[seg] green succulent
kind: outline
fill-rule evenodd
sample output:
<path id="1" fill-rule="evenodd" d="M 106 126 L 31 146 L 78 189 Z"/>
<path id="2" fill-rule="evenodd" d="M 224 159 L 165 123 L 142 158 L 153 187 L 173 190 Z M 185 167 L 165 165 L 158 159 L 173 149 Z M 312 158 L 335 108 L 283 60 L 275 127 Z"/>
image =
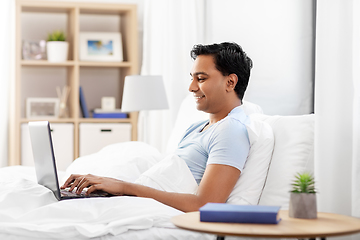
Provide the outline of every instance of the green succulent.
<path id="1" fill-rule="evenodd" d="M 66 39 L 66 37 L 63 31 L 62 31 L 57 30 L 53 32 L 48 34 L 47 42 L 48 41 L 65 41 Z"/>
<path id="2" fill-rule="evenodd" d="M 307 172 L 303 172 L 305 173 L 297 173 L 295 177 L 296 179 L 292 184 L 293 190 L 290 192 L 295 193 L 309 193 L 313 194 L 316 193 L 315 188 L 315 183 L 313 175 Z"/>

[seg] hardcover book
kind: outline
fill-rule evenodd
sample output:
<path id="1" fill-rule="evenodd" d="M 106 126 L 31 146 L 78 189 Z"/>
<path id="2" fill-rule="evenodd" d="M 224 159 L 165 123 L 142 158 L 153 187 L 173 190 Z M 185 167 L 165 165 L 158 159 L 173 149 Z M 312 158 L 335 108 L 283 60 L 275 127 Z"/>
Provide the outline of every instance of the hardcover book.
<path id="1" fill-rule="evenodd" d="M 127 113 L 121 112 L 121 110 L 120 109 L 108 110 L 98 109 L 94 109 L 93 116 L 93 118 L 127 118 Z"/>
<path id="2" fill-rule="evenodd" d="M 95 113 L 94 111 L 93 116 L 93 118 L 127 118 L 127 114 L 125 113 Z"/>
<path id="3" fill-rule="evenodd" d="M 200 221 L 205 222 L 215 222 L 238 223 L 247 223 L 270 224 L 276 224 L 282 219 L 278 219 L 278 213 L 280 209 L 280 206 L 272 206 L 250 205 L 236 205 L 221 203 L 208 203 L 200 208 Z"/>
<path id="4" fill-rule="evenodd" d="M 85 98 L 82 87 L 81 86 L 79 87 L 80 105 L 83 117 L 85 118 L 89 118 L 89 114 L 87 106 L 85 99 Z"/>

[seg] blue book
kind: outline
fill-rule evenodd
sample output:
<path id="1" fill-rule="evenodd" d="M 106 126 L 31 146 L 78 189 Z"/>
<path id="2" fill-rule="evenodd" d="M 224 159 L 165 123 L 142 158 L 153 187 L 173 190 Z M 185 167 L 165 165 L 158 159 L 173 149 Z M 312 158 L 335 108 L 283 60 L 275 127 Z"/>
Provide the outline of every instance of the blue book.
<path id="1" fill-rule="evenodd" d="M 200 208 L 200 221 L 205 222 L 215 222 L 238 223 L 246 223 L 269 224 L 276 224 L 282 219 L 278 219 L 278 213 L 280 209 L 280 206 L 272 206 L 250 205 L 236 205 L 221 203 L 208 203 Z"/>
<path id="2" fill-rule="evenodd" d="M 127 118 L 127 114 L 125 113 L 114 112 L 104 113 L 98 113 L 94 112 L 93 114 L 93 118 Z"/>
<path id="3" fill-rule="evenodd" d="M 85 99 L 85 98 L 81 85 L 79 89 L 79 93 L 80 99 L 79 97 L 80 103 L 80 105 L 82 113 L 84 118 L 89 118 L 89 114 Z"/>

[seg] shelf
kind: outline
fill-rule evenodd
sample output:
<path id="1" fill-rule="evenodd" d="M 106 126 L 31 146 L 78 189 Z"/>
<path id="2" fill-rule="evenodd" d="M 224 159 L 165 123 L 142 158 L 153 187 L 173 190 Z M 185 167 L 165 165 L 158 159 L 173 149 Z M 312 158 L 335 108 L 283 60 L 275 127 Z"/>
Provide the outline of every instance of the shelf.
<path id="1" fill-rule="evenodd" d="M 79 121 L 79 123 L 127 123 L 131 122 L 131 119 L 129 118 L 80 118 Z"/>
<path id="2" fill-rule="evenodd" d="M 79 100 L 79 87 L 82 86 L 85 92 L 88 110 L 99 107 L 102 96 L 113 96 L 117 101 L 117 105 L 121 104 L 121 99 L 123 92 L 124 78 L 128 75 L 134 75 L 139 74 L 139 67 L 137 9 L 136 4 L 127 4 L 57 1 L 32 0 L 16 0 L 16 68 L 15 89 L 12 93 L 14 109 L 11 116 L 9 135 L 9 165 L 17 165 L 22 163 L 22 144 L 21 125 L 26 124 L 30 121 L 48 121 L 52 123 L 70 123 L 75 128 L 72 134 L 73 146 L 73 159 L 78 158 L 81 141 L 79 128 L 81 123 L 127 123 L 131 125 L 131 140 L 137 141 L 137 130 L 138 112 L 129 113 L 128 118 L 107 119 L 93 118 L 82 118 Z M 83 61 L 79 59 L 80 53 L 79 44 L 80 32 L 121 32 L 122 38 L 123 62 L 116 62 Z M 22 59 L 22 52 L 23 40 L 44 39 L 53 29 L 61 29 L 66 33 L 69 44 L 68 61 L 62 62 L 50 62 L 46 60 L 28 60 Z M 26 107 L 26 99 L 34 97 L 57 97 L 56 87 L 68 86 L 70 90 L 67 105 L 69 109 L 69 118 L 27 118 L 25 113 Z"/>
<path id="3" fill-rule="evenodd" d="M 68 118 L 48 119 L 32 119 L 22 118 L 20 121 L 20 123 L 27 123 L 31 121 L 48 121 L 51 123 L 74 123 L 75 121 L 78 123 L 127 123 L 131 122 L 131 119 L 129 118 L 79 118 L 75 120 L 74 118 Z"/>
<path id="4" fill-rule="evenodd" d="M 88 62 L 80 61 L 80 62 L 69 60 L 71 61 L 61 62 L 50 62 L 46 60 L 21 60 L 21 62 L 20 62 L 22 66 L 45 66 L 43 67 L 49 66 L 53 67 L 60 66 L 58 67 L 65 66 L 74 66 L 77 64 L 82 67 L 131 67 L 133 64 L 130 62 L 125 62 L 127 61 L 121 62 L 96 62 L 98 61 Z"/>
<path id="5" fill-rule="evenodd" d="M 46 60 L 21 60 L 21 62 L 20 62 L 22 66 L 44 66 L 53 67 L 60 66 L 58 67 L 67 66 L 74 66 L 75 64 L 75 62 L 74 61 L 58 62 L 50 62 Z"/>
<path id="6" fill-rule="evenodd" d="M 50 119 L 35 119 L 35 118 L 33 119 L 23 118 L 19 121 L 22 123 L 27 123 L 31 121 L 49 121 L 51 123 L 70 123 L 68 122 L 73 123 L 75 120 L 72 118 L 66 118 Z"/>
<path id="7" fill-rule="evenodd" d="M 87 62 L 81 61 L 80 63 L 79 61 L 79 66 L 86 67 L 131 67 L 132 65 L 132 63 L 130 62 L 94 62 Z"/>
<path id="8" fill-rule="evenodd" d="M 51 3 L 41 2 L 35 2 L 29 3 L 23 2 L 22 5 L 22 12 L 44 13 L 68 13 L 75 8 L 73 7 L 75 6 L 63 6 L 63 4 L 59 3 L 54 4 L 50 2 Z M 28 6 L 26 5 L 29 4 Z"/>
<path id="9" fill-rule="evenodd" d="M 94 6 L 81 7 L 80 10 L 80 14 L 105 14 L 109 15 L 111 14 L 116 15 L 121 14 L 125 14 L 130 11 L 133 7 L 133 6 L 128 5 L 124 5 L 118 4 L 106 7 L 105 7 L 101 4 L 97 5 L 92 5 Z"/>

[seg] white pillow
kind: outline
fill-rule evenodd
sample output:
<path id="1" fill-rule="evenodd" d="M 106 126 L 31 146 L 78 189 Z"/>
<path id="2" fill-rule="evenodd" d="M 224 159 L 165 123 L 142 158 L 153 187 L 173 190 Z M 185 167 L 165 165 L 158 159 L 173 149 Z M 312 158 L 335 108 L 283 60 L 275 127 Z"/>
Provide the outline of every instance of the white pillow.
<path id="1" fill-rule="evenodd" d="M 175 154 L 171 154 L 166 157 L 161 161 L 142 174 L 135 182 L 135 183 L 143 185 L 164 191 L 171 192 L 184 193 L 195 194 L 198 188 L 197 183 L 187 165 L 185 161 Z"/>
<path id="2" fill-rule="evenodd" d="M 250 142 L 250 151 L 243 170 L 240 175 L 240 177 L 236 184 L 227 201 L 227 203 L 233 204 L 252 205 L 257 205 L 264 187 L 273 151 L 274 143 L 274 136 L 271 127 L 266 123 L 252 118 L 250 114 L 250 124 L 246 125 Z"/>
<path id="3" fill-rule="evenodd" d="M 242 106 L 244 111 L 246 115 L 251 116 L 249 115 L 257 113 L 259 114 L 263 114 L 263 110 L 262 109 L 259 105 L 246 101 L 243 100 L 243 102 Z"/>
<path id="4" fill-rule="evenodd" d="M 313 171 L 314 163 L 313 164 L 314 134 L 314 115 L 288 116 L 269 116 L 258 114 L 254 114 L 252 118 L 267 122 L 273 129 L 275 140 L 273 155 L 265 187 L 259 203 L 261 205 L 277 205 L 282 206 L 283 209 L 287 209 L 289 202 L 291 183 L 294 179 L 295 173 L 307 170 Z"/>
<path id="5" fill-rule="evenodd" d="M 98 152 L 93 154 L 80 157 L 75 160 L 66 170 L 66 174 L 62 180 L 64 181 L 72 174 L 92 174 L 102 176 L 111 177 L 131 182 L 133 182 L 144 172 L 161 160 L 163 156 L 157 149 L 143 142 L 131 141 L 132 142 L 127 142 L 112 144 L 105 147 Z"/>
<path id="6" fill-rule="evenodd" d="M 265 181 L 269 167 L 274 144 L 274 139 L 272 129 L 267 123 L 255 120 L 251 120 L 249 124 L 246 126 L 249 134 L 251 148 L 244 168 L 236 184 L 227 201 L 227 203 L 234 204 L 257 205 L 262 191 L 264 187 Z M 157 189 L 170 192 L 189 193 L 196 193 L 198 186 L 192 174 L 186 164 L 184 160 L 175 155 L 172 154 L 152 167 L 141 175 L 136 181 L 136 183 L 148 186 Z"/>

